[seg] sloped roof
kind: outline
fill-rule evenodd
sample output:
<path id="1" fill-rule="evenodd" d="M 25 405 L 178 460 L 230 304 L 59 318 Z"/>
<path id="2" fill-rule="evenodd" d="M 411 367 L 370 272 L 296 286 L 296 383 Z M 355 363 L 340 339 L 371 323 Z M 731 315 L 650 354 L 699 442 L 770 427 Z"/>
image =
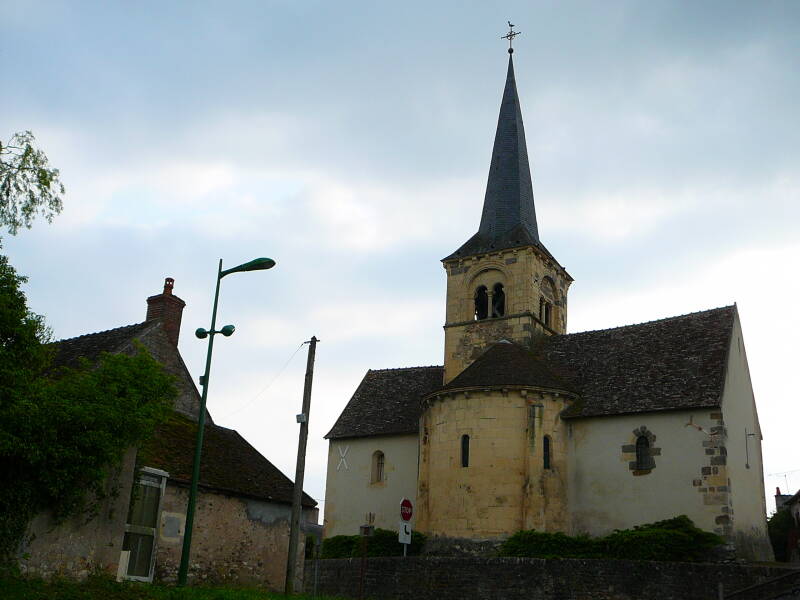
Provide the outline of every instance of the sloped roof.
<path id="1" fill-rule="evenodd" d="M 330 431 L 325 437 L 329 439 L 409 433 L 417 433 L 421 408 L 420 399 L 443 384 L 443 366 L 427 366 L 422 367 L 376 370 L 369 370 L 364 377 L 344 410 Z"/>
<path id="2" fill-rule="evenodd" d="M 200 470 L 200 485 L 215 490 L 275 502 L 292 503 L 293 482 L 234 430 L 211 424 L 205 427 Z M 171 479 L 188 484 L 191 480 L 197 426 L 196 422 L 175 413 L 168 422 L 158 427 L 156 433 L 139 451 L 139 463 L 143 466 L 158 468 L 168 472 Z M 318 503 L 305 492 L 302 498 L 302 506 L 313 507 Z"/>
<path id="3" fill-rule="evenodd" d="M 331 438 L 417 432 L 422 397 L 441 391 L 475 387 L 531 386 L 578 394 L 577 398 L 561 416 L 572 418 L 711 407 L 720 406 L 726 372 L 727 358 L 736 310 L 735 305 L 639 324 L 602 330 L 544 337 L 532 348 L 508 342 L 496 343 L 446 386 L 441 386 L 442 367 L 369 371 L 327 438 Z"/>
<path id="4" fill-rule="evenodd" d="M 735 305 L 624 327 L 566 335 L 548 338 L 541 349 L 542 355 L 580 390 L 580 400 L 564 413 L 563 417 L 580 417 L 720 406 L 725 377 L 728 353 L 736 310 Z"/>
<path id="5" fill-rule="evenodd" d="M 96 362 L 103 352 L 114 354 L 120 352 L 135 339 L 142 336 L 161 324 L 157 321 L 147 321 L 140 323 L 57 341 L 52 344 L 55 350 L 53 361 L 53 367 L 75 367 L 82 357 L 92 362 Z"/>
<path id="6" fill-rule="evenodd" d="M 506 83 L 501 103 L 486 189 L 479 232 L 447 258 L 483 253 L 492 249 L 496 250 L 516 247 L 530 244 L 542 247 L 539 239 L 530 169 L 520 103 L 517 91 L 512 57 L 509 55 Z"/>
<path id="7" fill-rule="evenodd" d="M 469 366 L 441 389 L 446 390 L 496 385 L 539 387 L 558 390 L 576 392 L 577 390 L 573 383 L 558 376 L 545 358 L 522 345 L 504 341 L 493 345 Z"/>

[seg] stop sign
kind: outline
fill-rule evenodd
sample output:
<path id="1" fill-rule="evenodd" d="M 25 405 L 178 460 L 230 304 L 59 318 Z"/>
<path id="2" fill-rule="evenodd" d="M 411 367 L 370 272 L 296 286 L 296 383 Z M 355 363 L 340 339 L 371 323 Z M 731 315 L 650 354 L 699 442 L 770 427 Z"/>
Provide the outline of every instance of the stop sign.
<path id="1" fill-rule="evenodd" d="M 401 517 L 404 521 L 408 521 L 411 519 L 413 512 L 413 507 L 412 503 L 409 499 L 403 498 L 400 505 L 400 511 Z"/>

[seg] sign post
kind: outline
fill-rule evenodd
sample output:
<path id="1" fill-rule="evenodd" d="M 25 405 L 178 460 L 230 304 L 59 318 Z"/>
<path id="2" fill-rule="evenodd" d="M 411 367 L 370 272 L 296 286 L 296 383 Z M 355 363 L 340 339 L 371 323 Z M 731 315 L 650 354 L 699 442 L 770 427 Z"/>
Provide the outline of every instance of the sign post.
<path id="1" fill-rule="evenodd" d="M 409 544 L 411 544 L 411 538 L 412 530 L 409 522 L 413 514 L 413 504 L 408 498 L 402 498 L 400 505 L 400 510 L 401 522 L 400 520 L 398 539 L 399 543 L 403 544 L 403 557 L 407 556 L 407 549 Z"/>

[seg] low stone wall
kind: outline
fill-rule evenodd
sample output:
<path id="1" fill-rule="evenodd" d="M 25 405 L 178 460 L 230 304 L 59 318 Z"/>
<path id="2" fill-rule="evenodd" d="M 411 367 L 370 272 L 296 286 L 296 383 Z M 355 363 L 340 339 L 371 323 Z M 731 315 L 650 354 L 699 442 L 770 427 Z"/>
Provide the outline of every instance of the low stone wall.
<path id="1" fill-rule="evenodd" d="M 786 573 L 781 567 L 748 566 L 735 564 L 715 564 L 601 560 L 459 557 L 409 557 L 405 558 L 371 558 L 367 560 L 364 576 L 364 598 L 382 600 L 570 600 L 717 600 L 721 583 L 726 594 Z M 305 571 L 305 591 L 313 594 L 316 580 L 317 593 L 355 598 L 359 595 L 362 562 L 360 558 L 329 560 L 307 561 Z"/>

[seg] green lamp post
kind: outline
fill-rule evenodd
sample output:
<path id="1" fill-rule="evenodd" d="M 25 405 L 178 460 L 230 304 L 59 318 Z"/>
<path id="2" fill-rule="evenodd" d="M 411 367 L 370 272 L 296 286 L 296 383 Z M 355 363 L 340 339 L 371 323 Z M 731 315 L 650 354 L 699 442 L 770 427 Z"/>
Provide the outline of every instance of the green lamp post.
<path id="1" fill-rule="evenodd" d="M 210 331 L 199 327 L 194 334 L 200 339 L 208 338 L 208 345 L 207 356 L 204 374 L 200 379 L 202 387 L 201 401 L 198 418 L 198 425 L 191 483 L 189 495 L 180 565 L 178 575 L 178 585 L 184 586 L 187 581 L 192 533 L 200 470 L 200 462 L 204 431 L 207 397 L 214 336 L 219 333 L 226 337 L 232 335 L 236 328 L 232 325 L 226 325 L 219 330 L 215 330 L 220 284 L 222 278 L 232 273 L 270 269 L 276 265 L 275 261 L 269 258 L 257 258 L 251 261 L 223 271 L 221 258 L 219 262 Z"/>

